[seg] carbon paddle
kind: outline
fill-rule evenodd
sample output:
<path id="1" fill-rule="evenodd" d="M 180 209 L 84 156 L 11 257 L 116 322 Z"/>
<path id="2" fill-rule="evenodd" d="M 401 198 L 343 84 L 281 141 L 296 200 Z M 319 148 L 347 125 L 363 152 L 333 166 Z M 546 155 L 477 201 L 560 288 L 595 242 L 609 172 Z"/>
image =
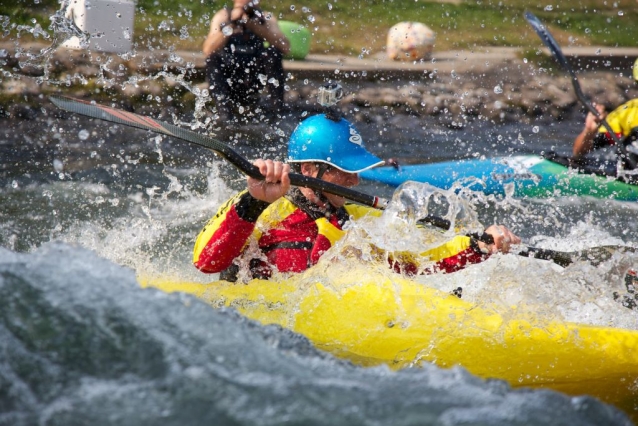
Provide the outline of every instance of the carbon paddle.
<path id="1" fill-rule="evenodd" d="M 264 180 L 258 168 L 227 145 L 213 138 L 187 130 L 171 124 L 155 120 L 151 118 L 91 102 L 65 97 L 51 96 L 50 100 L 58 107 L 71 112 L 106 121 L 146 130 L 165 135 L 207 148 L 227 160 L 243 173 L 253 178 Z M 290 173 L 290 181 L 293 186 L 306 187 L 338 195 L 361 204 L 382 209 L 386 207 L 389 202 L 385 199 L 373 196 L 328 182 L 303 175 Z"/>
<path id="2" fill-rule="evenodd" d="M 49 99 L 59 108 L 82 115 L 106 121 L 146 130 L 165 135 L 210 149 L 227 160 L 243 173 L 256 179 L 263 179 L 259 169 L 227 145 L 213 138 L 193 132 L 189 130 L 144 116 L 91 102 L 60 96 L 53 96 Z M 518 255 L 539 259 L 552 261 L 557 264 L 564 267 L 578 260 L 586 260 L 595 265 L 610 258 L 613 252 L 627 247 L 615 246 L 611 247 L 596 247 L 578 252 L 565 252 L 529 247 L 525 247 Z M 360 204 L 380 209 L 386 208 L 388 203 L 386 199 L 373 196 L 328 182 L 303 175 L 290 173 L 290 180 L 292 185 L 323 191 L 338 195 Z M 451 226 L 450 221 L 436 216 L 428 216 L 420 221 L 448 231 Z M 475 237 L 489 244 L 494 242 L 489 234 Z"/>
<path id="3" fill-rule="evenodd" d="M 625 158 L 634 170 L 637 164 L 627 152 L 625 146 L 605 119 L 601 117 L 600 113 L 586 97 L 583 92 L 573 69 L 568 62 L 557 42 L 549 32 L 544 24 L 534 15 L 530 12 L 526 12 L 524 16 L 527 21 L 534 29 L 540 38 L 552 53 L 553 56 L 566 71 L 570 74 L 572 83 L 578 100 L 595 116 L 600 120 L 602 124 L 613 138 L 616 145 L 619 158 Z"/>

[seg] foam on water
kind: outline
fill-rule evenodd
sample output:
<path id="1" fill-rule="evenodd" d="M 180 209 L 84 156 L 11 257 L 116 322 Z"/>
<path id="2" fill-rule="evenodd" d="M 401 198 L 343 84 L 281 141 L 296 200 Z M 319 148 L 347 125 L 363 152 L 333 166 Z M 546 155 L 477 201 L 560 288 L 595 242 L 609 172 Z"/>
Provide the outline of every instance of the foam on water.
<path id="1" fill-rule="evenodd" d="M 169 171 L 164 171 L 171 182 L 165 190 L 153 191 L 133 197 L 125 214 L 120 215 L 106 226 L 97 222 L 77 222 L 63 233 L 56 236 L 59 240 L 80 245 L 93 250 L 100 255 L 122 265 L 134 268 L 139 274 L 148 275 L 166 274 L 181 277 L 186 280 L 208 282 L 212 277 L 198 272 L 191 263 L 193 241 L 199 230 L 214 213 L 221 204 L 232 195 L 232 191 L 219 176 L 219 167 L 212 167 L 207 176 L 207 194 L 203 196 L 193 192 L 182 186 L 176 176 Z"/>
<path id="2" fill-rule="evenodd" d="M 161 169 L 166 182 L 152 191 L 124 187 L 123 192 L 101 184 L 62 181 L 32 188 L 26 198 L 41 197 L 41 212 L 32 208 L 39 203 L 29 202 L 31 214 L 40 215 L 51 223 L 47 225 L 52 239 L 83 246 L 116 263 L 133 268 L 141 275 L 169 275 L 186 281 L 207 282 L 216 277 L 199 273 L 191 264 L 192 245 L 199 230 L 233 192 L 224 179 L 223 169 L 211 164 L 204 193 L 192 191 L 183 181 L 191 173 L 186 169 Z M 622 306 L 613 297 L 613 292 L 626 293 L 623 282 L 625 269 L 638 264 L 635 256 L 620 253 L 596 268 L 586 262 L 578 262 L 564 269 L 551 262 L 524 258 L 514 255 L 496 255 L 486 262 L 449 275 L 421 276 L 417 279 L 425 285 L 449 292 L 459 287 L 463 288 L 463 299 L 482 305 L 500 306 L 506 308 L 513 306 L 560 320 L 589 324 L 634 329 L 638 328 L 638 314 Z M 480 223 L 476 199 L 482 196 L 470 191 L 443 191 L 425 184 L 409 183 L 396 193 L 389 207 L 380 218 L 370 218 L 347 225 L 348 235 L 330 255 L 348 263 L 348 256 L 341 256 L 343 252 L 374 263 L 379 259 L 378 248 L 395 253 L 406 252 L 419 253 L 437 246 L 455 235 L 479 231 L 486 226 Z M 529 245 L 563 251 L 572 251 L 600 245 L 626 245 L 622 239 L 611 235 L 594 222 L 581 221 L 570 227 L 567 233 L 559 236 L 535 235 L 529 239 Z M 415 232 L 416 220 L 432 212 L 444 217 L 456 225 L 456 229 L 448 231 L 427 227 Z M 520 205 L 520 201 L 490 199 L 496 209 L 506 210 L 513 216 L 534 216 L 537 205 Z M 548 218 L 556 214 L 556 210 L 542 213 Z M 55 217 L 48 217 L 47 210 L 58 211 Z M 6 222 L 2 227 L 15 226 Z M 426 268 L 428 259 L 422 259 Z M 356 251 L 343 249 L 355 247 Z"/>
<path id="3" fill-rule="evenodd" d="M 57 243 L 46 245 L 31 254 L 20 254 L 0 248 L 0 382 L 3 390 L 0 425 L 58 424 L 179 425 L 190 424 L 330 424 L 405 425 L 409 424 L 564 425 L 631 424 L 621 412 L 587 397 L 568 397 L 551 391 L 513 390 L 503 382 L 479 380 L 458 367 L 445 371 L 429 365 L 392 373 L 387 367 L 361 369 L 315 350 L 304 338 L 280 328 L 260 326 L 227 310 L 217 310 L 192 297 L 139 288 L 133 271 L 103 259 L 87 249 Z"/>
<path id="4" fill-rule="evenodd" d="M 552 319 L 594 325 L 638 329 L 638 314 L 620 304 L 614 297 L 614 292 L 622 294 L 627 292 L 624 279 L 626 270 L 638 264 L 638 255 L 618 252 L 607 261 L 595 266 L 586 261 L 578 261 L 564 269 L 552 262 L 526 258 L 512 254 L 497 254 L 485 262 L 448 275 L 442 274 L 419 276 L 418 280 L 428 286 L 450 292 L 459 287 L 463 288 L 463 298 L 489 308 L 505 311 L 515 305 L 519 311 L 526 311 Z M 378 247 L 399 257 L 402 252 L 420 253 L 441 244 L 457 234 L 468 234 L 486 228 L 479 222 L 475 201 L 478 196 L 471 191 L 441 190 L 426 184 L 407 182 L 396 192 L 389 207 L 380 218 L 371 218 L 348 224 L 349 236 L 338 244 L 345 247 L 356 247 L 357 256 L 369 261 L 378 258 Z M 541 235 L 531 239 L 532 245 L 544 248 L 570 252 L 603 245 L 626 246 L 623 241 L 591 223 L 580 222 L 571 228 L 569 234 L 560 238 Z M 432 204 L 444 206 L 443 217 L 457 226 L 449 232 L 427 227 L 415 232 L 416 220 L 432 212 Z M 497 208 L 509 209 L 513 214 L 530 214 L 530 207 L 521 205 L 520 201 L 492 199 Z M 424 259 L 424 269 L 433 264 Z M 351 255 L 354 250 L 344 250 Z"/>

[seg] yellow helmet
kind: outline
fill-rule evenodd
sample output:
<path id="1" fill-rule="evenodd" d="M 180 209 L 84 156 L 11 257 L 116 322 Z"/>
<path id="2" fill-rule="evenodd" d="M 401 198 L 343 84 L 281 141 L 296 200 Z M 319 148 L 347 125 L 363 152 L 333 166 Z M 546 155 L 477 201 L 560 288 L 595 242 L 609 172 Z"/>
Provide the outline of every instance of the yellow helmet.
<path id="1" fill-rule="evenodd" d="M 633 67 L 633 76 L 635 81 L 638 82 L 638 59 L 635 60 Z"/>

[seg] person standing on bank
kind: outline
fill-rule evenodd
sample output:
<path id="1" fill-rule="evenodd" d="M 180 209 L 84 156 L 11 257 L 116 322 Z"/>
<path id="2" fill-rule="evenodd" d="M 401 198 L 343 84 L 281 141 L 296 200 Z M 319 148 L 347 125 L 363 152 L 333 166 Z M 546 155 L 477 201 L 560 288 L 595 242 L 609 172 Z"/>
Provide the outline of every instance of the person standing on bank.
<path id="1" fill-rule="evenodd" d="M 218 11 L 211 20 L 210 31 L 203 44 L 203 51 L 206 56 L 206 71 L 211 93 L 216 100 L 218 111 L 223 118 L 232 118 L 235 103 L 256 105 L 259 100 L 258 96 L 265 84 L 268 88 L 269 96 L 268 107 L 275 113 L 282 109 L 284 98 L 284 83 L 283 56 L 289 52 L 290 46 L 289 41 L 280 29 L 275 18 L 271 13 L 262 11 L 258 6 L 259 0 L 234 0 L 232 9 L 225 8 Z M 260 79 L 260 74 L 267 77 Z"/>

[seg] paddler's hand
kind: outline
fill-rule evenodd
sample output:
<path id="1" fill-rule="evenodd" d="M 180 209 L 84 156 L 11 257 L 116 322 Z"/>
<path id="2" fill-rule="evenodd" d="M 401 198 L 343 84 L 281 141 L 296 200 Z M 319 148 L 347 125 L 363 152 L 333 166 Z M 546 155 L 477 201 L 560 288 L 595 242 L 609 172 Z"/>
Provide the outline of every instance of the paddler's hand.
<path id="1" fill-rule="evenodd" d="M 585 124 L 582 131 L 575 138 L 572 149 L 572 155 L 576 159 L 592 151 L 594 147 L 594 139 L 598 131 L 600 124 L 607 114 L 603 105 L 592 104 L 599 113 L 599 117 L 590 112 L 586 115 Z"/>
<path id="2" fill-rule="evenodd" d="M 485 233 L 491 235 L 495 243 L 489 245 L 483 242 L 479 242 L 479 247 L 483 250 L 492 253 L 500 252 L 504 253 L 508 253 L 512 245 L 516 245 L 521 243 L 521 239 L 510 231 L 508 228 L 502 225 L 492 225 L 485 230 Z"/>
<path id="3" fill-rule="evenodd" d="M 236 22 L 241 20 L 244 19 L 245 11 L 243 7 L 235 7 L 231 10 L 230 15 L 230 21 L 232 22 Z"/>
<path id="4" fill-rule="evenodd" d="M 606 117 L 606 114 L 604 105 L 596 104 L 592 104 L 599 113 L 599 117 L 590 112 L 586 115 L 584 130 L 586 133 L 595 134 L 600 125 L 601 121 Z"/>
<path id="5" fill-rule="evenodd" d="M 291 165 L 276 161 L 258 159 L 253 164 L 259 168 L 260 173 L 264 176 L 264 180 L 260 180 L 249 177 L 247 183 L 249 193 L 255 198 L 268 203 L 272 203 L 286 194 L 290 188 L 290 181 L 289 174 Z"/>

